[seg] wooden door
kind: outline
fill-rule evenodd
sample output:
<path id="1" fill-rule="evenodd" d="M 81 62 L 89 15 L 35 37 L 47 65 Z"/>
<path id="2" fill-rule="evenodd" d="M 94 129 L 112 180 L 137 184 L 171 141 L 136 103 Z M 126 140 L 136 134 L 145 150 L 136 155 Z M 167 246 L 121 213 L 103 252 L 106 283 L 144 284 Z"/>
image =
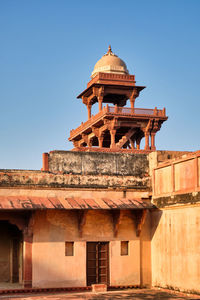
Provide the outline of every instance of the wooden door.
<path id="1" fill-rule="evenodd" d="M 87 242 L 87 284 L 89 287 L 92 283 L 93 284 L 101 283 L 109 285 L 109 243 L 107 242 Z"/>

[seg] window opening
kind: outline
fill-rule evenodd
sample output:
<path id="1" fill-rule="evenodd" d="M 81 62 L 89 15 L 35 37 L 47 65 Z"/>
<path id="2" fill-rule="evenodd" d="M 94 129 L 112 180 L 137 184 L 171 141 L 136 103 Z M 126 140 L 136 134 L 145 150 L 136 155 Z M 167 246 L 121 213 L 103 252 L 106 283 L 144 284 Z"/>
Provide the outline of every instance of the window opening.
<path id="1" fill-rule="evenodd" d="M 128 251 L 129 253 L 128 248 L 129 242 L 127 241 L 121 241 L 121 256 L 124 256 L 129 254 Z"/>
<path id="2" fill-rule="evenodd" d="M 65 256 L 74 256 L 74 242 L 65 242 Z"/>

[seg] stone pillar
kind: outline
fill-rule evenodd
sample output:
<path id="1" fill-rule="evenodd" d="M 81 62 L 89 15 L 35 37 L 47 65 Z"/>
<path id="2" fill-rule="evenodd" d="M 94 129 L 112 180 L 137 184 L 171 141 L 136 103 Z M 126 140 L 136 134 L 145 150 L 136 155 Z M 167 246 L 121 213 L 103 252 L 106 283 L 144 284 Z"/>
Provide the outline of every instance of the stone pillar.
<path id="1" fill-rule="evenodd" d="M 118 108 L 117 104 L 115 104 L 114 113 L 118 113 Z"/>
<path id="2" fill-rule="evenodd" d="M 91 107 L 92 105 L 91 104 L 87 104 L 88 115 L 88 119 L 92 118 L 91 117 Z"/>
<path id="3" fill-rule="evenodd" d="M 134 113 L 134 106 L 135 100 L 139 95 L 139 91 L 136 89 L 134 89 L 130 97 L 130 102 L 133 113 Z"/>
<path id="4" fill-rule="evenodd" d="M 92 139 L 89 139 L 88 137 L 88 142 L 87 143 L 88 147 L 92 147 Z"/>
<path id="5" fill-rule="evenodd" d="M 99 97 L 98 99 L 99 107 L 99 112 L 103 110 L 102 109 L 103 97 Z"/>
<path id="6" fill-rule="evenodd" d="M 149 143 L 149 136 L 150 134 L 148 130 L 146 133 L 145 131 L 145 145 L 144 149 L 146 150 L 150 150 Z"/>
<path id="7" fill-rule="evenodd" d="M 134 140 L 130 139 L 129 140 L 131 147 L 131 149 L 135 149 L 135 138 Z"/>
<path id="8" fill-rule="evenodd" d="M 135 98 L 131 98 L 130 100 L 131 108 L 134 112 L 134 108 Z"/>
<path id="9" fill-rule="evenodd" d="M 103 144 L 104 134 L 100 134 L 102 135 L 99 135 L 98 140 L 100 149 L 101 148 L 103 147 Z"/>
<path id="10" fill-rule="evenodd" d="M 110 148 L 114 148 L 116 144 L 115 143 L 115 138 L 116 130 L 112 129 L 111 131 L 110 129 L 111 141 Z"/>
<path id="11" fill-rule="evenodd" d="M 138 137 L 137 139 L 136 137 L 136 149 L 139 150 L 140 150 L 140 144 L 142 137 Z"/>
<path id="12" fill-rule="evenodd" d="M 23 280 L 24 288 L 31 288 L 32 286 L 32 243 L 33 237 L 25 233 L 24 235 L 23 248 Z"/>
<path id="13" fill-rule="evenodd" d="M 34 215 L 34 213 L 33 212 L 29 219 L 28 225 L 24 228 L 23 233 L 23 280 L 24 288 L 31 288 L 32 286 L 32 251 L 33 233 Z"/>
<path id="14" fill-rule="evenodd" d="M 155 143 L 155 135 L 156 133 L 155 132 L 151 132 L 151 150 L 156 150 Z"/>

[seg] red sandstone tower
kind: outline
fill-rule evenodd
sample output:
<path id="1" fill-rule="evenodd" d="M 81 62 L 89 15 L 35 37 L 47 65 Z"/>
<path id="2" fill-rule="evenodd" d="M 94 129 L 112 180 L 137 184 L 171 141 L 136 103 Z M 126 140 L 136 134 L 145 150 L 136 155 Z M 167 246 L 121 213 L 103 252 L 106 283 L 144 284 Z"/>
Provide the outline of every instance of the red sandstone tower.
<path id="1" fill-rule="evenodd" d="M 108 51 L 96 64 L 92 73 L 91 80 L 88 82 L 87 87 L 77 98 L 81 98 L 83 103 L 87 106 L 88 116 L 88 120 L 75 129 L 70 131 L 69 141 L 72 141 L 74 145 L 74 150 L 83 151 L 115 151 L 142 152 L 140 145 L 141 139 L 145 136 L 145 143 L 144 150 L 149 151 L 156 150 L 155 143 L 155 133 L 160 130 L 162 123 L 167 120 L 165 109 L 159 111 L 156 107 L 153 109 L 147 109 L 135 108 L 135 100 L 145 87 L 136 85 L 135 75 L 129 75 L 126 65 L 118 56 L 114 54 L 109 46 Z M 92 107 L 97 101 L 99 105 L 99 111 L 94 117 L 91 113 Z M 125 107 L 129 99 L 131 107 Z M 108 103 L 113 105 L 109 107 Z M 107 105 L 103 106 L 104 102 Z"/>

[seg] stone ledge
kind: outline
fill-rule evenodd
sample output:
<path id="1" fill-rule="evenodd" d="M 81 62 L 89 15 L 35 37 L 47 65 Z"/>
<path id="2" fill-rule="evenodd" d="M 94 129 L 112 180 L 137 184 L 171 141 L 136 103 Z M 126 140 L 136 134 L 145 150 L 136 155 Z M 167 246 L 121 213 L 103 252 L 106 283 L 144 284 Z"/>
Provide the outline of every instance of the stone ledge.
<path id="1" fill-rule="evenodd" d="M 96 293 L 100 293 L 108 291 L 107 290 L 107 285 L 105 284 L 92 284 L 92 292 Z"/>
<path id="2" fill-rule="evenodd" d="M 164 196 L 156 198 L 153 198 L 153 204 L 156 205 L 157 208 L 161 208 L 178 205 L 184 205 L 184 204 L 188 205 L 188 204 L 190 205 L 199 203 L 200 205 L 200 192 L 196 192 L 198 193 L 189 193 L 181 194 L 170 196 Z"/>
<path id="3" fill-rule="evenodd" d="M 32 188 L 30 187 L 47 188 L 97 188 L 106 189 L 110 188 L 114 189 L 118 188 L 122 189 L 124 188 L 128 189 L 149 190 L 150 184 L 150 180 L 148 176 L 142 178 L 134 176 L 110 175 L 86 175 L 64 174 L 54 174 L 47 172 L 31 172 L 23 171 L 19 172 L 9 171 L 0 172 L 0 187 L 25 187 Z"/>

